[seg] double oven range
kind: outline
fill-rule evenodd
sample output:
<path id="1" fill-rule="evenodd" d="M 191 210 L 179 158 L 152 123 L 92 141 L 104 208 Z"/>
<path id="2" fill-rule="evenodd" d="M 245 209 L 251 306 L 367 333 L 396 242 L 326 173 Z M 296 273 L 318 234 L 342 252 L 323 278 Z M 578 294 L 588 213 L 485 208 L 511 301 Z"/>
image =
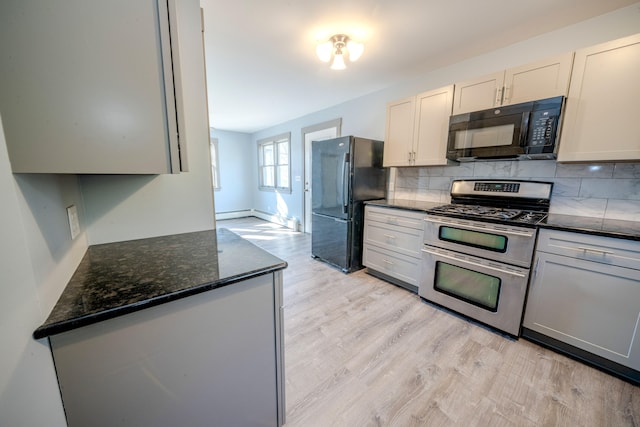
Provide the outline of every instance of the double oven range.
<path id="1" fill-rule="evenodd" d="M 421 297 L 514 336 L 519 336 L 537 230 L 536 225 L 545 219 L 548 211 L 553 183 L 547 182 L 504 180 L 455 180 L 451 188 L 451 203 L 428 210 L 425 218 L 422 275 L 419 291 Z"/>

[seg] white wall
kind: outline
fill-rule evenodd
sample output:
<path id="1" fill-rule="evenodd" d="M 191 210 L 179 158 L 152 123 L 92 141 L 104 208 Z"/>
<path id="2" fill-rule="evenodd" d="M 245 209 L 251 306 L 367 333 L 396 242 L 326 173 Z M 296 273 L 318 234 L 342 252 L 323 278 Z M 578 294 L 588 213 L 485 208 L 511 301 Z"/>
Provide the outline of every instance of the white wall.
<path id="1" fill-rule="evenodd" d="M 502 69 L 535 61 L 545 57 L 574 50 L 640 32 L 640 3 L 631 6 L 555 31 L 476 57 L 439 69 L 425 72 L 421 78 L 399 83 L 386 89 L 258 132 L 251 136 L 255 144 L 259 139 L 286 132 L 292 132 L 292 177 L 302 175 L 303 160 L 301 134 L 301 128 L 338 117 L 342 117 L 342 135 L 353 135 L 383 140 L 386 115 L 386 103 L 421 92 L 490 73 Z M 276 194 L 253 189 L 255 208 L 270 213 L 285 213 L 290 217 L 301 218 L 303 210 L 302 183 L 294 180 L 292 194 Z M 257 168 L 257 161 L 255 156 L 252 160 L 252 168 Z"/>
<path id="2" fill-rule="evenodd" d="M 0 125 L 0 233 L 0 339 L 2 349 L 0 353 L 0 426 L 62 426 L 66 424 L 49 347 L 47 341 L 35 341 L 31 335 L 48 314 L 59 293 L 77 265 L 78 251 L 82 255 L 86 249 L 86 239 L 82 235 L 72 244 L 69 235 L 64 233 L 66 223 L 60 219 L 68 202 L 79 203 L 75 177 L 70 181 L 48 180 L 44 188 L 40 187 L 27 176 L 14 176 L 11 172 L 4 135 Z"/>
<path id="3" fill-rule="evenodd" d="M 253 200 L 253 191 L 257 184 L 257 171 L 252 165 L 248 158 L 257 155 L 250 134 L 212 129 L 210 133 L 212 137 L 218 139 L 219 161 L 220 189 L 214 192 L 216 214 L 226 213 L 250 210 L 254 207 Z"/>
<path id="4" fill-rule="evenodd" d="M 208 119 L 206 111 L 206 100 L 201 31 L 191 23 L 200 22 L 199 0 L 179 2 L 178 21 L 180 60 L 181 65 L 186 128 L 181 130 L 181 138 L 185 138 L 188 146 L 188 156 L 189 172 L 175 175 L 141 176 L 114 176 L 86 175 L 79 178 L 85 205 L 89 244 L 95 244 L 210 229 L 214 228 L 214 213 L 209 152 Z"/>

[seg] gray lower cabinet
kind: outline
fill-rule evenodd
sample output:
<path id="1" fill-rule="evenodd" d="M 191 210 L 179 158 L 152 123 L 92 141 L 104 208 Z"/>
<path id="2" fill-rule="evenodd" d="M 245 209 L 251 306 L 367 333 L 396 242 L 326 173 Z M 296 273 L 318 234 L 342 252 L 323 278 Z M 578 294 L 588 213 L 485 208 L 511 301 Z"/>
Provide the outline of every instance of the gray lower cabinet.
<path id="1" fill-rule="evenodd" d="M 283 332 L 282 327 L 282 273 L 279 271 L 52 336 L 50 340 L 63 401 L 69 426 L 259 426 L 272 427 L 284 424 Z"/>
<path id="2" fill-rule="evenodd" d="M 421 250 L 423 242 L 424 213 L 393 208 L 388 208 L 366 205 L 365 210 L 365 221 L 363 237 L 363 263 L 371 274 L 376 275 L 415 292 L 417 291 L 421 269 Z"/>
<path id="3" fill-rule="evenodd" d="M 553 346 L 595 363 L 624 375 L 640 379 L 640 374 L 625 369 L 640 371 L 640 242 L 584 234 L 542 229 L 539 234 L 528 298 L 523 324 L 523 335 Z M 613 362 L 609 367 L 607 362 Z"/>

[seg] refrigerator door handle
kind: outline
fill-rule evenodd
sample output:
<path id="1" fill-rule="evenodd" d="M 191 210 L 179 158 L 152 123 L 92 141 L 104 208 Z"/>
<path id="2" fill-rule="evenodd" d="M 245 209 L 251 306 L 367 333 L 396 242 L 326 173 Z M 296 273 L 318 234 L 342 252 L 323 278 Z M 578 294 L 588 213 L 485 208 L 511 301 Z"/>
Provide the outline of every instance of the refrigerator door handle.
<path id="1" fill-rule="evenodd" d="M 344 156 L 342 173 L 343 201 L 343 213 L 348 213 L 349 191 L 349 181 L 348 177 L 349 171 L 349 165 L 350 161 L 349 157 L 349 153 L 345 153 Z"/>

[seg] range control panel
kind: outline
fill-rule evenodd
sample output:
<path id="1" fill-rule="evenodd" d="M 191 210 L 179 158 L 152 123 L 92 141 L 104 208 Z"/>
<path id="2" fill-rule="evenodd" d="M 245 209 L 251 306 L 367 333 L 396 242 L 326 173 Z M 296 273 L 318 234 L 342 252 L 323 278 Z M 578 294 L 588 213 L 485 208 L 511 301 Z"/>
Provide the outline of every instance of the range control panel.
<path id="1" fill-rule="evenodd" d="M 474 186 L 474 191 L 485 191 L 492 192 L 511 193 L 515 193 L 519 192 L 520 187 L 520 183 L 511 183 L 489 182 L 476 182 Z"/>
<path id="2" fill-rule="evenodd" d="M 558 113 L 552 110 L 550 111 L 544 110 L 546 111 L 536 111 L 531 114 L 531 128 L 529 136 L 529 141 L 528 145 L 531 146 L 550 145 L 556 132 L 556 124 L 558 120 Z"/>

